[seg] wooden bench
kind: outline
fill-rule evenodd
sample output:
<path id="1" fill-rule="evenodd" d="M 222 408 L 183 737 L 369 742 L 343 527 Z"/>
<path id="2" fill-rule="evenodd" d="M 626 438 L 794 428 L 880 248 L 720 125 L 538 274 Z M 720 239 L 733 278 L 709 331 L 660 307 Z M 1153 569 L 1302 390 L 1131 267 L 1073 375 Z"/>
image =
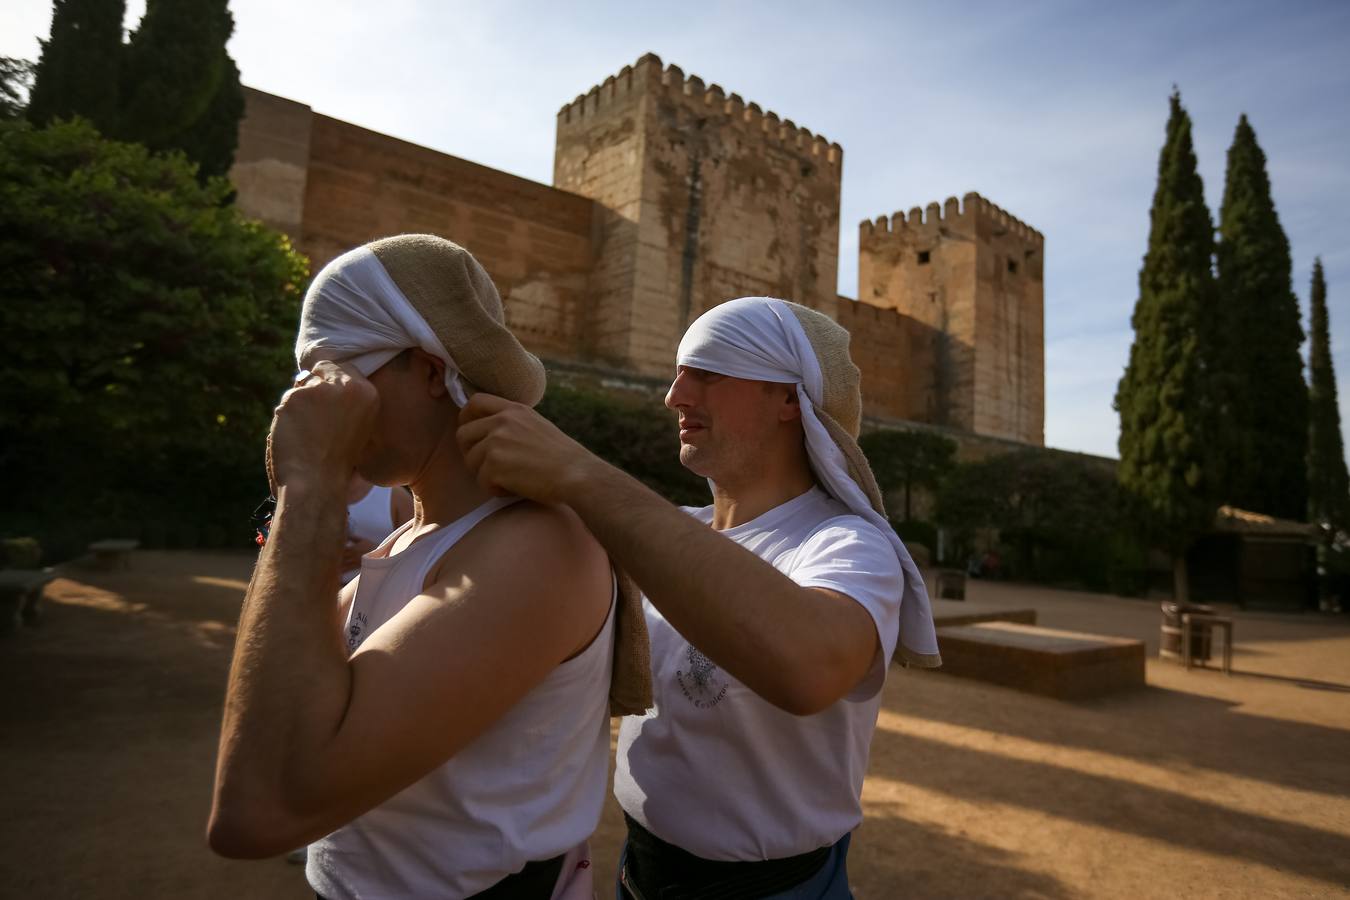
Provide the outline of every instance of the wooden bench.
<path id="1" fill-rule="evenodd" d="M 104 569 L 130 568 L 130 554 L 139 547 L 139 541 L 126 539 L 108 539 L 89 544 L 88 549 L 94 559 L 96 565 Z"/>
<path id="2" fill-rule="evenodd" d="M 0 632 L 7 632 L 19 624 L 34 625 L 39 621 L 41 614 L 41 601 L 43 589 L 56 576 L 51 567 L 39 570 L 22 569 L 0 570 Z"/>
<path id="3" fill-rule="evenodd" d="M 987 622 L 979 624 L 938 628 L 937 634 L 943 663 L 940 672 L 992 682 L 1023 691 L 1064 699 L 1080 699 L 1145 686 L 1145 645 L 1141 641 L 1004 622 Z"/>

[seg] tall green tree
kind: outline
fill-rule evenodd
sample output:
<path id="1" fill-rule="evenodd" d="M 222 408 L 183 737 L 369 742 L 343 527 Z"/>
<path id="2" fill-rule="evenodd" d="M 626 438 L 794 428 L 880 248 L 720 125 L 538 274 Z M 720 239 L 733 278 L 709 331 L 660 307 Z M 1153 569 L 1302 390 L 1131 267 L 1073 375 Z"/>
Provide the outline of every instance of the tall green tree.
<path id="1" fill-rule="evenodd" d="M 14 119 L 24 114 L 32 84 L 33 64 L 26 60 L 17 58 L 0 56 L 0 119 Z"/>
<path id="2" fill-rule="evenodd" d="M 103 139 L 87 122 L 74 120 L 35 130 L 26 123 L 0 122 L 0 464 L 6 501 L 0 505 L 0 530 L 39 536 L 48 550 L 83 549 L 82 541 L 112 533 L 143 537 L 210 528 L 244 546 L 251 536 L 247 515 L 267 488 L 261 459 L 271 410 L 294 365 L 292 346 L 308 265 L 283 236 L 245 218 L 224 201 L 230 186 L 223 179 L 199 184 L 185 159 L 151 154 L 142 146 Z"/>
<path id="3" fill-rule="evenodd" d="M 1149 243 L 1139 278 L 1139 293 L 1132 319 L 1136 337 L 1114 401 L 1120 420 L 1118 477 L 1129 508 L 1144 538 L 1172 554 L 1176 597 L 1184 603 L 1189 597 L 1185 553 L 1194 540 L 1212 526 L 1216 506 L 1217 473 L 1212 459 L 1216 409 L 1205 377 L 1214 355 L 1214 317 L 1217 293 L 1212 268 L 1214 236 L 1193 149 L 1191 120 L 1174 91 L 1151 212 Z"/>
<path id="4" fill-rule="evenodd" d="M 1302 519 L 1307 510 L 1308 390 L 1304 381 L 1301 347 L 1304 337 L 1297 298 L 1292 289 L 1290 248 L 1273 202 L 1264 154 L 1245 115 L 1240 117 L 1229 153 L 1216 256 L 1220 302 L 1218 354 L 1209 378 L 1220 398 L 1225 429 L 1221 432 L 1225 493 L 1220 499 L 1238 507 L 1290 519 Z"/>
<path id="5" fill-rule="evenodd" d="M 105 133 L 117 122 L 119 99 L 119 75 L 123 43 L 124 0 L 54 0 L 50 36 L 42 44 L 41 55 L 35 67 L 35 80 L 27 108 L 28 119 L 41 127 L 57 118 L 84 117 Z"/>
<path id="6" fill-rule="evenodd" d="M 232 163 L 244 104 L 238 69 L 225 48 L 235 26 L 226 0 L 149 0 L 144 16 L 127 44 L 122 72 L 122 106 L 118 137 L 161 151 L 180 150 L 199 165 L 200 179 L 226 174 Z"/>
<path id="7" fill-rule="evenodd" d="M 1314 261 L 1311 290 L 1310 411 L 1308 470 L 1309 501 L 1308 515 L 1311 522 L 1329 525 L 1332 531 L 1350 530 L 1350 482 L 1345 461 L 1334 369 L 1330 345 L 1329 319 L 1326 302 L 1326 287 L 1321 260 Z"/>

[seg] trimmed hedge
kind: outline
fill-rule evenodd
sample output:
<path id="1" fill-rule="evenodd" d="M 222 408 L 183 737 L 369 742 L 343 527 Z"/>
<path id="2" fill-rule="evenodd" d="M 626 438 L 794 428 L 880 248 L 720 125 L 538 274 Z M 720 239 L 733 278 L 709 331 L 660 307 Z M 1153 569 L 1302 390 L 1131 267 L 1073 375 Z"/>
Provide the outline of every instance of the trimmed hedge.
<path id="1" fill-rule="evenodd" d="M 538 406 L 539 412 L 596 455 L 629 473 L 671 501 L 681 505 L 704 506 L 711 502 L 707 481 L 686 470 L 678 461 L 679 445 L 675 416 L 657 399 L 639 394 L 622 394 L 568 384 L 552 383 Z"/>

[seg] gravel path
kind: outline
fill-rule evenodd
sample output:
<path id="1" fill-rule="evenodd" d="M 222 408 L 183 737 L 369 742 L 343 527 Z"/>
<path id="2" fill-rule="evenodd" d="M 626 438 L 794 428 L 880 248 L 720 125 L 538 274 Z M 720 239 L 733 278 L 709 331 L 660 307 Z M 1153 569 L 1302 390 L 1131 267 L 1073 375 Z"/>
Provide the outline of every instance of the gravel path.
<path id="1" fill-rule="evenodd" d="M 1305 897 L 1350 895 L 1350 619 L 1237 612 L 1235 676 L 1149 659 L 1148 689 L 1083 703 L 1065 703 L 931 672 L 896 669 L 889 680 L 865 792 L 866 820 L 853 841 L 850 872 L 858 900 L 895 897 L 1008 898 L 1215 896 Z M 49 588 L 44 623 L 0 640 L 0 677 L 7 689 L 0 744 L 5 816 L 0 816 L 0 897 L 310 898 L 299 868 L 277 860 L 244 864 L 219 860 L 205 849 L 203 837 L 223 683 L 250 557 L 230 554 L 139 553 L 129 572 L 70 571 Z M 1157 603 L 973 581 L 968 595 L 975 603 L 1037 608 L 1043 626 L 1141 638 L 1156 652 Z M 599 884 L 611 880 L 620 832 L 618 810 L 611 801 L 593 843 Z"/>

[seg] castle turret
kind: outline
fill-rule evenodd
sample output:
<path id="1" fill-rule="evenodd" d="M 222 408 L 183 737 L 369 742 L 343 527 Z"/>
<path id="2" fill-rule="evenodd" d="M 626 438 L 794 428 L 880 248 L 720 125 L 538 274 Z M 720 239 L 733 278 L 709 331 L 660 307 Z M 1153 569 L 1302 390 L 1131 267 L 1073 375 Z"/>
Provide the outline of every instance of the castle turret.
<path id="1" fill-rule="evenodd" d="M 881 307 L 891 308 L 932 328 L 938 342 L 932 357 L 934 387 L 926 418 L 934 423 L 1040 445 L 1044 445 L 1044 238 L 1040 233 L 977 194 L 968 193 L 959 201 L 954 198 L 860 224 L 859 300 Z"/>
<path id="2" fill-rule="evenodd" d="M 591 289 L 590 352 L 601 359 L 648 374 L 670 373 L 677 343 L 689 321 L 713 305 L 743 295 L 771 295 L 793 300 L 835 315 L 842 148 L 818 135 L 683 71 L 649 54 L 563 107 L 558 116 L 554 185 L 596 200 L 604 207 Z"/>

